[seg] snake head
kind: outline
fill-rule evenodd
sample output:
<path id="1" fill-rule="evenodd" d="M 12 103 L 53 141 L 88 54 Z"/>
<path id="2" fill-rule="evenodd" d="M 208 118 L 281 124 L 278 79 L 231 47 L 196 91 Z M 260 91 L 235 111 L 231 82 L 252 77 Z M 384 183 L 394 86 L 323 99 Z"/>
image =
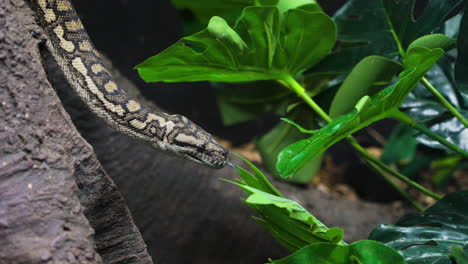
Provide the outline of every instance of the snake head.
<path id="1" fill-rule="evenodd" d="M 167 119 L 172 121 L 173 126 L 170 132 L 166 133 L 162 141 L 164 146 L 159 145 L 161 148 L 206 166 L 218 169 L 225 166 L 228 159 L 229 151 L 223 146 L 214 140 L 216 139 L 200 127 L 181 115 L 170 115 Z"/>

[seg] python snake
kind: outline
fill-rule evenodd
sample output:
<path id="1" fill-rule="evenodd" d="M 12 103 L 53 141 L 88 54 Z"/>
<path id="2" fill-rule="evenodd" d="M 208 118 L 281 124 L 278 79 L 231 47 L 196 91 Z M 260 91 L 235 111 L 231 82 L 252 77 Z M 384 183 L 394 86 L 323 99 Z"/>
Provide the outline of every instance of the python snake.
<path id="1" fill-rule="evenodd" d="M 162 150 L 214 168 L 222 168 L 226 163 L 228 156 L 228 151 L 213 139 L 211 135 L 182 115 L 172 115 L 152 110 L 129 98 L 125 92 L 118 88 L 109 71 L 104 65 L 85 30 L 70 0 L 26 0 L 33 11 L 37 21 L 47 35 L 47 46 L 63 72 L 67 80 L 76 92 L 95 114 L 102 118 L 113 128 L 131 137 L 144 141 L 157 148 Z"/>

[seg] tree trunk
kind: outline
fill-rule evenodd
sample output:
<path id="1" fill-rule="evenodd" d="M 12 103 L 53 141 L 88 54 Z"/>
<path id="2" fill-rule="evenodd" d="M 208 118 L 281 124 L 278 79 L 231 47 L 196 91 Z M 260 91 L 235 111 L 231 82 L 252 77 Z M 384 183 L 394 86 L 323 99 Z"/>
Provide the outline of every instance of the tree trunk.
<path id="1" fill-rule="evenodd" d="M 264 263 L 269 258 L 280 258 L 289 254 L 267 232 L 249 217 L 255 213 L 239 199 L 245 196 L 238 187 L 218 179 L 236 179 L 236 172 L 230 168 L 215 170 L 167 155 L 112 130 L 100 119 L 93 115 L 73 93 L 43 45 L 39 45 L 43 40 L 39 30 L 22 0 L 0 0 L 0 170 L 0 263 L 152 263 L 142 238 L 140 232 L 155 263 L 173 264 L 184 263 Z M 339 199 L 316 190 L 300 188 L 272 179 L 275 186 L 287 197 L 300 203 L 328 226 L 337 226 L 344 229 L 346 241 L 362 240 L 377 223 L 391 223 L 397 215 L 390 206 Z M 134 97 L 152 107 L 152 103 L 142 98 L 137 88 L 115 71 L 114 76 L 121 87 Z M 139 229 L 136 228 L 122 195 L 125 199 Z M 113 182 L 107 175 L 112 176 L 118 187 Z M 241 164 L 238 159 L 233 159 L 234 163 Z M 63 102 L 57 97 L 54 87 Z"/>

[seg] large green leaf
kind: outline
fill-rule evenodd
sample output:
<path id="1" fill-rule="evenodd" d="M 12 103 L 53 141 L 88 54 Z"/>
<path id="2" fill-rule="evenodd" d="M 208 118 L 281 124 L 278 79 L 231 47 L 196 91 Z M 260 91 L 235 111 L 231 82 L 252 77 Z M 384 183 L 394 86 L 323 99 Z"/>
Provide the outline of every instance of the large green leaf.
<path id="1" fill-rule="evenodd" d="M 457 87 L 460 92 L 463 96 L 465 105 L 468 107 L 468 17 L 467 12 L 468 8 L 465 7 L 465 12 L 461 21 L 457 43 L 457 49 L 458 53 L 457 60 L 455 66 L 455 78 L 457 83 Z"/>
<path id="2" fill-rule="evenodd" d="M 384 162 L 390 164 L 400 164 L 409 163 L 414 157 L 416 152 L 417 142 L 415 138 L 417 131 L 403 124 L 400 124 L 395 127 L 390 136 L 382 154 L 381 159 Z"/>
<path id="3" fill-rule="evenodd" d="M 347 114 L 338 117 L 329 124 L 321 129 L 310 138 L 299 141 L 288 146 L 279 154 L 277 166 L 278 171 L 282 177 L 290 177 L 317 155 L 323 152 L 336 142 L 367 126 L 372 123 L 392 115 L 392 111 L 396 110 L 401 104 L 410 91 L 414 88 L 419 81 L 424 75 L 444 53 L 442 49 L 435 49 L 431 50 L 420 47 L 410 49 L 404 61 L 404 71 L 400 74 L 397 82 L 393 85 L 383 90 L 370 98 L 368 96 L 364 97 L 359 101 L 354 110 Z"/>
<path id="4" fill-rule="evenodd" d="M 412 92 L 402 106 L 405 112 L 415 120 L 432 130 L 435 133 L 443 137 L 457 145 L 464 150 L 468 150 L 468 144 L 463 143 L 468 134 L 468 128 L 465 128 L 461 122 L 451 114 L 448 111 L 423 85 L 419 84 Z M 454 57 L 457 53 L 449 52 L 439 60 L 437 64 L 427 73 L 426 77 L 435 88 L 454 106 L 464 115 L 468 118 L 468 101 L 463 99 L 463 95 L 455 83 L 454 74 Z M 461 15 L 457 15 L 445 23 L 442 32 L 454 37 L 458 36 Z M 437 141 L 421 134 L 416 139 L 421 143 L 432 148 L 441 149 L 448 149 Z M 426 38 L 423 37 L 415 41 L 409 46 L 419 45 L 423 44 L 419 40 Z M 427 37 L 433 36 L 438 34 L 427 35 Z M 448 38 L 446 43 L 451 42 Z"/>
<path id="5" fill-rule="evenodd" d="M 425 47 L 430 49 L 437 48 L 441 48 L 447 51 L 455 47 L 456 45 L 456 41 L 455 39 L 450 37 L 443 34 L 438 33 L 436 34 L 432 34 L 423 36 L 413 41 L 408 47 L 408 49 L 410 49 L 414 47 Z"/>
<path id="6" fill-rule="evenodd" d="M 315 67 L 311 69 L 311 75 L 325 72 L 338 74 L 347 73 L 352 70 L 355 65 L 365 57 L 372 55 L 379 55 L 391 58 L 395 57 L 398 53 L 397 47 L 390 32 L 390 28 L 385 19 L 385 14 L 382 8 L 381 1 L 355 0 L 349 0 L 341 9 L 337 11 L 333 17 L 338 29 L 338 35 L 339 45 L 335 49 L 333 53 L 328 56 Z"/>
<path id="7" fill-rule="evenodd" d="M 287 257 L 279 260 L 271 261 L 270 264 L 309 264 L 313 263 L 328 264 L 347 264 L 351 263 L 368 264 L 405 264 L 407 263 L 401 255 L 393 249 L 381 243 L 375 241 L 363 240 L 354 243 L 350 245 L 339 245 L 328 243 L 318 243 L 310 245 L 299 250 Z"/>
<path id="8" fill-rule="evenodd" d="M 171 0 L 172 4 L 178 9 L 185 10 L 189 9 L 202 24 L 207 24 L 210 19 L 214 16 L 218 16 L 222 17 L 231 24 L 234 24 L 236 20 L 241 14 L 244 8 L 250 6 L 267 6 L 276 5 L 279 9 L 281 13 L 283 13 L 290 9 L 301 7 L 310 11 L 320 11 L 321 9 L 319 5 L 313 0 L 200 0 L 196 1 L 190 0 Z"/>
<path id="9" fill-rule="evenodd" d="M 141 77 L 148 82 L 212 81 L 217 82 L 242 82 L 260 80 L 280 80 L 285 75 L 295 75 L 317 63 L 329 53 L 335 41 L 336 33 L 335 25 L 329 17 L 321 12 L 310 12 L 299 9 L 291 9 L 285 13 L 283 21 L 279 22 L 279 12 L 277 7 L 247 7 L 235 27 L 231 28 L 224 19 L 215 16 L 211 19 L 206 29 L 191 36 L 185 37 L 161 53 L 148 59 L 136 67 Z"/>
<path id="10" fill-rule="evenodd" d="M 257 141 L 257 148 L 262 156 L 263 164 L 268 170 L 277 176 L 279 176 L 276 170 L 276 165 L 279 152 L 290 144 L 297 141 L 309 137 L 292 126 L 285 122 L 281 122 L 273 128 L 273 129 L 263 136 Z M 308 164 L 302 169 L 296 173 L 293 177 L 287 180 L 295 182 L 304 183 L 310 182 L 318 173 L 321 166 L 322 157 L 320 154 L 318 157 Z M 300 123 L 310 129 L 314 127 L 314 114 L 311 110 L 304 107 L 303 105 L 295 109 L 288 114 L 286 117 L 295 122 Z"/>
<path id="11" fill-rule="evenodd" d="M 274 188 L 265 176 L 251 163 L 244 159 L 253 171 L 253 174 L 236 165 L 236 169 L 243 180 L 234 182 L 243 189 L 248 196 L 245 202 L 260 214 L 261 218 L 256 218 L 275 238 L 278 242 L 291 251 L 295 251 L 310 244 L 323 242 L 327 242 L 337 245 L 347 245 L 343 240 L 343 230 L 336 228 L 329 228 L 327 227 L 296 202 L 286 199 Z"/>
<path id="12" fill-rule="evenodd" d="M 419 84 L 406 99 L 402 106 L 403 110 L 416 121 L 426 126 L 436 133 L 468 152 L 468 144 L 463 143 L 468 135 L 468 130 L 457 118 L 453 117 L 443 105 L 423 86 Z M 425 76 L 431 83 L 443 96 L 465 116 L 468 118 L 468 104 L 464 104 L 462 96 L 457 90 L 453 76 L 453 69 L 454 65 L 452 59 L 449 55 L 444 55 L 438 62 Z M 419 142 L 432 148 L 441 149 L 447 149 L 438 142 L 422 134 L 415 137 Z"/>
<path id="13" fill-rule="evenodd" d="M 225 125 L 231 125 L 253 119 L 263 114 L 270 113 L 281 115 L 286 114 L 287 107 L 295 97 L 292 92 L 279 83 L 272 81 L 256 81 L 258 82 L 234 83 L 211 83 L 217 95 L 218 105 L 221 111 L 223 121 Z"/>
<path id="14" fill-rule="evenodd" d="M 462 0 L 431 0 L 422 13 L 415 21 L 412 14 L 415 0 L 378 0 L 374 1 L 362 0 L 350 0 L 332 16 L 338 27 L 338 45 L 332 53 L 310 70 L 308 74 L 319 74 L 323 72 L 341 74 L 350 72 L 356 64 L 365 57 L 371 55 L 378 55 L 393 59 L 399 55 L 397 41 L 403 43 L 401 48 L 406 49 L 411 42 L 425 35 L 440 31 L 445 20 L 449 18 L 453 9 L 464 1 Z"/>
<path id="15" fill-rule="evenodd" d="M 413 8 L 416 0 L 401 1 L 399 0 L 382 0 L 385 12 L 391 26 L 404 48 L 408 47 L 414 40 L 425 35 L 427 35 L 440 30 L 444 22 L 449 18 L 451 13 L 457 6 L 461 4 L 464 0 L 436 0 L 428 1 L 427 5 L 421 14 L 415 20 L 413 14 Z"/>
<path id="16" fill-rule="evenodd" d="M 329 115 L 333 118 L 347 113 L 352 110 L 359 100 L 366 95 L 371 96 L 378 92 L 391 81 L 393 77 L 401 71 L 401 65 L 391 60 L 378 56 L 370 56 L 365 58 L 357 64 L 345 80 L 338 90 L 331 104 Z"/>
<path id="17" fill-rule="evenodd" d="M 403 217 L 394 225 L 380 225 L 375 228 L 370 235 L 369 239 L 379 241 L 399 251 L 402 256 L 411 264 L 429 263 L 446 264 L 451 264 L 450 256 L 454 247 L 463 248 L 468 249 L 468 191 L 461 191 L 449 194 L 424 212 L 410 214 Z"/>

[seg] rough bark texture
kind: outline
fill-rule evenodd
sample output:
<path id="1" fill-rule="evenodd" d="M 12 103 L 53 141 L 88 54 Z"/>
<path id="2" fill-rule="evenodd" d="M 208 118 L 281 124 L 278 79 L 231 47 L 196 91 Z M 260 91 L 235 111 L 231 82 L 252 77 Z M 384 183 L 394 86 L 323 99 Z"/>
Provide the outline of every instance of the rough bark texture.
<path id="1" fill-rule="evenodd" d="M 263 228 L 249 217 L 254 213 L 239 200 L 244 196 L 239 188 L 218 179 L 235 179 L 236 175 L 233 169 L 212 170 L 193 163 L 168 156 L 112 130 L 101 120 L 96 118 L 71 91 L 47 53 L 41 58 L 31 32 L 37 29 L 21 0 L 0 0 L 0 157 L 0 263 L 97 263 L 101 262 L 136 263 L 152 263 L 119 191 L 124 196 L 155 263 L 264 263 L 268 257 L 279 258 L 289 253 L 279 246 Z M 338 199 L 316 190 L 302 189 L 277 181 L 272 181 L 286 197 L 296 200 L 329 226 L 338 226 L 345 229 L 346 240 L 351 241 L 365 238 L 375 224 L 392 222 L 395 218 L 391 207 L 376 204 Z M 119 84 L 132 96 L 144 101 L 135 87 L 115 72 Z M 68 112 L 81 133 L 97 152 L 98 161 L 90 145 L 82 138 L 69 118 Z M 57 90 L 66 108 L 65 112 L 52 86 Z M 48 80 L 41 63 L 43 59 L 48 72 Z M 118 190 L 107 175 L 111 175 L 117 184 Z"/>
<path id="2" fill-rule="evenodd" d="M 79 135 L 46 77 L 38 51 L 38 40 L 33 39 L 32 34 L 40 35 L 37 27 L 34 23 L 29 10 L 21 0 L 0 0 L 0 85 L 0 263 L 113 263 L 151 263 L 151 259 L 147 253 L 144 243 L 135 225 L 121 195 L 98 161 L 91 146 Z"/>

